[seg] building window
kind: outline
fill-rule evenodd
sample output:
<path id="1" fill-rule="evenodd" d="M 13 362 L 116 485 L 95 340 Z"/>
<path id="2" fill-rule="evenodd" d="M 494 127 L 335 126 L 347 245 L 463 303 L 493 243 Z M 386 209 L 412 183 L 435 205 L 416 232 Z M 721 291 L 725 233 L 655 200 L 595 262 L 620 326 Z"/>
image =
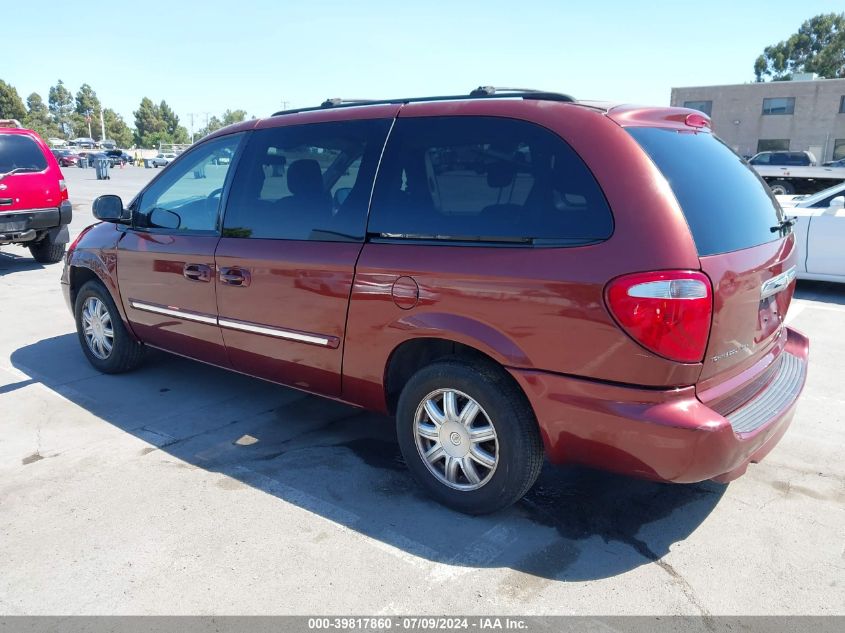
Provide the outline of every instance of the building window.
<path id="1" fill-rule="evenodd" d="M 837 160 L 845 158 L 845 139 L 835 139 L 834 144 L 833 155 L 832 160 Z"/>
<path id="2" fill-rule="evenodd" d="M 839 113 L 845 113 L 845 96 L 841 96 L 840 102 Z"/>
<path id="3" fill-rule="evenodd" d="M 697 110 L 702 112 L 711 117 L 712 105 L 712 100 L 703 100 L 701 101 L 684 101 L 683 107 Z"/>
<path id="4" fill-rule="evenodd" d="M 786 98 L 767 98 L 763 100 L 762 115 L 789 115 L 794 114 L 795 97 L 788 97 Z"/>
<path id="5" fill-rule="evenodd" d="M 759 139 L 757 147 L 757 152 L 776 151 L 789 151 L 789 139 Z"/>

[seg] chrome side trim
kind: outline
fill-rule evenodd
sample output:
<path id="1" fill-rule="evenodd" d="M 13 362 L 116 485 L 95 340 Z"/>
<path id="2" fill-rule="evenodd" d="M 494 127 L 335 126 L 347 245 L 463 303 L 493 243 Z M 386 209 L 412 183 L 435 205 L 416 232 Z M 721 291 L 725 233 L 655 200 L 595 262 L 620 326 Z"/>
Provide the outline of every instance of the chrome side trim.
<path id="1" fill-rule="evenodd" d="M 786 271 L 766 281 L 761 287 L 761 300 L 780 292 L 786 288 L 796 278 L 797 270 L 795 265 Z"/>
<path id="2" fill-rule="evenodd" d="M 247 322 L 223 318 L 219 318 L 218 322 L 221 327 L 248 332 L 266 335 L 284 339 L 308 343 L 328 347 L 335 347 L 332 339 L 322 336 L 297 332 L 273 327 L 259 325 Z"/>
<path id="3" fill-rule="evenodd" d="M 212 315 L 198 313 L 182 310 L 174 307 L 157 305 L 135 300 L 129 298 L 129 306 L 139 310 L 206 324 L 215 325 L 235 330 L 270 336 L 277 338 L 333 348 L 339 347 L 339 340 L 335 337 L 330 337 L 306 333 L 225 318 L 218 318 Z"/>
<path id="4" fill-rule="evenodd" d="M 175 308 L 156 305 L 130 299 L 129 303 L 131 307 L 143 311 L 170 316 L 196 322 L 214 325 L 217 325 L 217 320 L 215 316 L 186 311 Z"/>

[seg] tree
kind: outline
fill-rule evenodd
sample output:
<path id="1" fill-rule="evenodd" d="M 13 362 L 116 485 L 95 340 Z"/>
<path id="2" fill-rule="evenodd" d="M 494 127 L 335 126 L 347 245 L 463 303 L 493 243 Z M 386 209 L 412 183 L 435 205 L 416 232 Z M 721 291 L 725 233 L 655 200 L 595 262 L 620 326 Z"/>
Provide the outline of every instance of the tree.
<path id="1" fill-rule="evenodd" d="M 138 110 L 133 113 L 135 118 L 135 142 L 138 147 L 156 148 L 160 142 L 168 142 L 167 137 L 166 125 L 163 119 L 160 107 L 152 102 L 149 98 L 144 97 L 141 102 Z"/>
<path id="2" fill-rule="evenodd" d="M 76 108 L 77 113 L 84 115 L 89 112 L 98 119 L 101 109 L 101 104 L 94 90 L 85 82 L 77 92 L 75 100 Z"/>
<path id="3" fill-rule="evenodd" d="M 74 131 L 73 126 L 70 120 L 70 115 L 74 109 L 74 100 L 72 95 L 64 85 L 60 78 L 56 85 L 51 87 L 48 94 L 48 107 L 54 121 L 61 130 L 68 136 L 72 135 Z"/>
<path id="4" fill-rule="evenodd" d="M 24 120 L 27 127 L 34 130 L 40 134 L 44 139 L 59 136 L 60 132 L 58 127 L 53 120 L 47 107 L 38 93 L 33 92 L 27 98 L 27 112 Z"/>
<path id="5" fill-rule="evenodd" d="M 15 87 L 0 79 L 0 118 L 12 118 L 21 121 L 26 117 L 26 110 L 22 101 Z"/>
<path id="6" fill-rule="evenodd" d="M 165 129 L 171 143 L 188 143 L 188 133 L 185 127 L 179 125 L 179 118 L 163 99 L 159 106 L 161 117 L 165 124 Z"/>
<path id="7" fill-rule="evenodd" d="M 198 130 L 195 134 L 195 138 L 201 138 L 219 129 L 228 125 L 246 120 L 247 114 L 245 110 L 238 109 L 233 111 L 227 109 L 220 118 L 213 116 L 209 119 L 206 126 Z"/>
<path id="8" fill-rule="evenodd" d="M 131 130 L 127 125 L 119 114 L 108 108 L 105 108 L 103 114 L 107 137 L 116 142 L 118 147 L 127 148 L 133 144 L 133 135 Z"/>
<path id="9" fill-rule="evenodd" d="M 754 70 L 757 81 L 764 81 L 764 77 L 770 77 L 774 80 L 786 80 L 791 78 L 794 73 L 803 72 L 814 73 L 827 78 L 845 78 L 845 13 L 839 14 L 831 13 L 817 15 L 804 22 L 795 34 L 791 35 L 788 39 L 767 47 L 754 63 Z"/>

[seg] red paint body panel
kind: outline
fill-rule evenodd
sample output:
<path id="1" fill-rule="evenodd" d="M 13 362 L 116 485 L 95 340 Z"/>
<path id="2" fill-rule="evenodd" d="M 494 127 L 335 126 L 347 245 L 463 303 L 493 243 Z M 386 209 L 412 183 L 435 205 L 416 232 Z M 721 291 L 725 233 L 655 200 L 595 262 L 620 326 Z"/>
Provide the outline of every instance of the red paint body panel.
<path id="1" fill-rule="evenodd" d="M 511 370 L 512 374 L 526 392 L 538 417 L 549 458 L 555 463 L 572 462 L 651 479 L 683 483 L 714 479 L 727 481 L 742 474 L 750 461 L 759 461 L 772 448 L 791 422 L 797 399 L 791 401 L 766 424 L 747 436 L 735 435 L 729 421 L 698 400 L 693 387 L 673 390 L 647 390 L 611 385 L 539 372 Z M 787 351 L 806 361 L 809 343 L 805 336 L 788 329 Z"/>
<path id="2" fill-rule="evenodd" d="M 27 129 L 11 128 L 0 128 L 0 135 L 13 135 L 24 136 L 36 143 L 44 156 L 47 168 L 39 172 L 27 172 L 8 175 L 1 181 L 3 186 L 0 190 L 0 199 L 9 200 L 9 202 L 0 206 L 0 214 L 8 212 L 35 209 L 57 208 L 63 200 L 68 200 L 68 191 L 61 189 L 59 181 L 64 178 L 58 163 L 47 144 L 36 132 Z"/>
<path id="3" fill-rule="evenodd" d="M 173 235 L 127 230 L 117 246 L 118 279 L 124 311 L 133 330 L 138 338 L 154 346 L 173 351 L 179 354 L 224 367 L 230 366 L 220 329 L 216 324 L 199 323 L 132 308 L 129 301 L 138 301 L 210 315 L 217 315 L 215 283 L 189 280 L 183 274 L 185 265 L 191 263 L 209 266 L 214 271 L 214 252 L 219 238 L 215 236 L 193 236 Z"/>
<path id="4" fill-rule="evenodd" d="M 339 396 L 341 384 L 342 341 L 345 333 L 347 307 L 354 274 L 355 262 L 362 246 L 356 243 L 222 238 L 217 248 L 216 259 L 218 267 L 236 266 L 250 272 L 251 282 L 248 287 L 227 286 L 218 282 L 217 297 L 220 319 L 228 318 L 327 337 L 331 340 L 327 347 L 223 328 L 223 335 L 234 369 L 324 395 Z"/>

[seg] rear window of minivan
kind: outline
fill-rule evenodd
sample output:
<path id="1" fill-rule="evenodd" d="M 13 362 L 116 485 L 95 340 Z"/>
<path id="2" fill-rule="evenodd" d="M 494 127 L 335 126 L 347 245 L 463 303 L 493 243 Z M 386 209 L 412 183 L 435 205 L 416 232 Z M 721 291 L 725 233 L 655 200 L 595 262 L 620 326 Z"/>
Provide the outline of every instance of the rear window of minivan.
<path id="1" fill-rule="evenodd" d="M 40 147 L 33 139 L 26 135 L 16 134 L 0 134 L 0 173 L 5 173 L 15 169 L 24 168 L 41 171 L 47 168 L 46 159 Z"/>
<path id="2" fill-rule="evenodd" d="M 749 248 L 778 239 L 783 235 L 776 229 L 782 220 L 783 212 L 764 182 L 752 168 L 720 140 L 708 132 L 691 132 L 659 128 L 633 127 L 626 130 L 635 138 L 668 180 L 688 223 L 700 256 L 706 256 Z"/>

